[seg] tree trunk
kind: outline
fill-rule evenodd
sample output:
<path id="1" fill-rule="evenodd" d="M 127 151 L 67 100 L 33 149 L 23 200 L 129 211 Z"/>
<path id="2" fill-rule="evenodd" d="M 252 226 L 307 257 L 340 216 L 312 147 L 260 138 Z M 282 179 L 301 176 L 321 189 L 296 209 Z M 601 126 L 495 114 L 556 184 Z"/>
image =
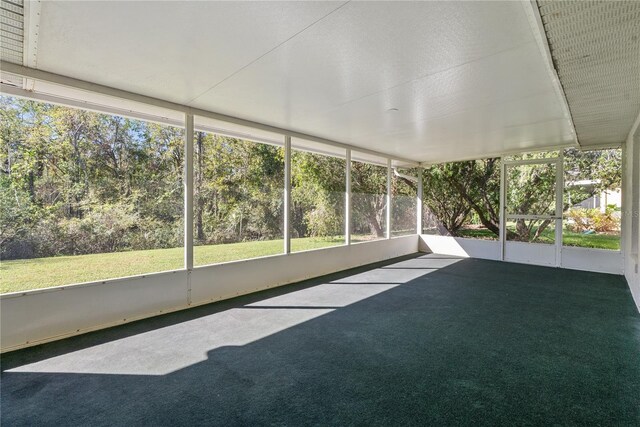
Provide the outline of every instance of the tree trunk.
<path id="1" fill-rule="evenodd" d="M 499 236 L 499 225 L 495 222 L 486 217 L 485 213 L 481 207 L 476 203 L 468 193 L 466 189 L 460 182 L 450 178 L 449 182 L 452 184 L 459 194 L 469 205 L 478 215 L 479 219 L 483 226 L 495 234 Z"/>
<path id="2" fill-rule="evenodd" d="M 436 221 L 436 227 L 438 231 L 439 235 L 446 236 L 452 235 L 451 234 L 451 232 L 447 229 L 445 225 L 443 225 L 441 221 Z"/>
<path id="3" fill-rule="evenodd" d="M 523 219 L 517 219 L 516 222 L 516 233 L 519 241 L 525 241 L 523 242 L 529 241 L 530 228 L 526 226 L 526 221 Z"/>
<path id="4" fill-rule="evenodd" d="M 544 220 L 540 225 L 536 231 L 536 232 L 531 240 L 533 242 L 537 240 L 544 230 L 548 227 L 551 222 L 551 220 Z"/>
<path id="5" fill-rule="evenodd" d="M 204 153 L 203 136 L 203 132 L 198 132 L 196 141 L 198 160 L 198 171 L 196 181 L 196 192 L 197 196 L 196 211 L 196 225 L 197 241 L 204 241 L 205 237 L 203 222 L 204 198 L 202 194 L 203 170 L 203 161 Z"/>
<path id="6" fill-rule="evenodd" d="M 375 233 L 378 238 L 383 237 L 384 237 L 384 232 L 376 217 L 375 213 L 370 215 L 369 216 L 369 223 L 370 229 L 372 233 Z"/>

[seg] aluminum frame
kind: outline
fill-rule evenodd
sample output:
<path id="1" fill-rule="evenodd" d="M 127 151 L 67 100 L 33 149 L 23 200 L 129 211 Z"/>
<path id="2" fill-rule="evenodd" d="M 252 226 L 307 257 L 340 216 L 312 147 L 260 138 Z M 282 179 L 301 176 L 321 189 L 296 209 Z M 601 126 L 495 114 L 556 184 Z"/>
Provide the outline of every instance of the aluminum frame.
<path id="1" fill-rule="evenodd" d="M 563 244 L 562 237 L 563 208 L 564 170 L 564 162 L 563 151 L 561 149 L 560 154 L 556 157 L 537 159 L 507 160 L 501 159 L 500 194 L 500 233 L 499 237 L 500 245 L 500 260 L 507 261 L 508 253 L 507 255 L 506 223 L 508 219 L 543 220 L 552 220 L 554 223 L 554 236 L 555 266 L 559 268 L 562 264 L 562 248 Z M 506 196 L 508 188 L 508 179 L 507 168 L 525 165 L 539 165 L 542 164 L 555 164 L 555 193 L 554 197 L 555 205 L 555 211 L 553 215 L 510 214 L 507 209 L 506 202 Z M 535 243 L 527 243 L 534 245 Z"/>
<path id="2" fill-rule="evenodd" d="M 417 181 L 416 204 L 416 232 L 419 236 L 423 231 L 423 168 L 418 166 L 417 171 Z"/>
<path id="3" fill-rule="evenodd" d="M 290 225 L 291 215 L 291 136 L 285 136 L 285 148 L 284 171 L 284 223 L 283 227 L 284 231 L 284 254 L 291 254 L 291 223 Z"/>
<path id="4" fill-rule="evenodd" d="M 193 220 L 194 174 L 193 176 L 194 168 L 193 162 L 194 150 L 194 116 L 189 114 L 185 114 L 185 127 L 186 131 L 184 135 L 184 148 L 185 152 L 184 171 L 184 262 L 184 266 L 187 271 L 192 271 L 194 264 L 193 239 Z"/>
<path id="5" fill-rule="evenodd" d="M 392 199 L 391 191 L 392 193 L 392 173 L 391 158 L 387 158 L 387 174 L 386 211 L 386 238 L 390 239 L 392 235 Z"/>
<path id="6" fill-rule="evenodd" d="M 344 219 L 345 223 L 344 227 L 345 239 L 345 245 L 351 245 L 351 232 L 352 226 L 351 221 L 352 217 L 351 212 L 351 149 L 346 149 L 345 158 L 345 208 Z"/>

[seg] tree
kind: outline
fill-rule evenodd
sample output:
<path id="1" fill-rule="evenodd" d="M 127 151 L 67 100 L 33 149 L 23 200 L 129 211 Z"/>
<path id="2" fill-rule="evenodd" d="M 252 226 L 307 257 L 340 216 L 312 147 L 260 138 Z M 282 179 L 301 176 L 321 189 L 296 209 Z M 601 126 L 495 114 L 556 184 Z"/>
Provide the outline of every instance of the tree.
<path id="1" fill-rule="evenodd" d="M 335 236 L 343 233 L 343 227 L 345 176 L 345 163 L 343 159 L 299 151 L 293 151 L 292 157 L 292 228 L 296 236 L 309 236 L 320 237 Z"/>
<path id="2" fill-rule="evenodd" d="M 458 232 L 468 217 L 471 209 L 468 203 L 460 194 L 458 187 L 462 186 L 466 187 L 468 184 L 462 181 L 453 168 L 454 163 L 436 165 L 426 168 L 423 173 L 423 202 L 428 212 L 427 221 L 435 223 L 440 234 L 445 234 L 458 235 Z"/>
<path id="3" fill-rule="evenodd" d="M 183 203 L 184 131 L 178 128 L 8 97 L 0 97 L 0 256 L 5 259 L 181 246 L 183 240 Z M 284 153 L 282 148 L 224 136 L 197 132 L 194 143 L 194 237 L 197 243 L 205 244 L 281 238 L 283 234 Z M 434 165 L 424 171 L 424 203 L 442 230 L 457 236 L 472 220 L 497 235 L 499 231 L 499 158 Z M 345 159 L 294 151 L 292 182 L 293 205 L 291 226 L 297 236 L 327 236 L 342 234 L 344 207 Z M 620 150 L 583 151 L 567 150 L 565 154 L 566 182 L 564 209 L 604 190 L 620 187 Z M 384 237 L 387 183 L 387 169 L 383 166 L 352 161 L 352 229 L 354 233 Z M 509 168 L 507 200 L 510 213 L 544 214 L 554 202 L 553 187 L 556 172 L 549 165 Z M 410 180 L 394 176 L 391 191 L 395 223 L 411 230 L 416 184 Z M 509 238 L 527 241 L 536 240 L 551 222 L 519 220 L 509 234 Z M 527 158 L 540 158 L 546 154 L 529 154 Z M 588 186 L 575 183 L 589 180 Z"/>
<path id="4" fill-rule="evenodd" d="M 451 234 L 457 235 L 464 224 L 468 222 L 471 212 L 476 215 L 480 224 L 497 236 L 499 232 L 500 161 L 496 158 L 435 165 L 425 170 L 424 203 L 438 220 L 441 227 Z M 566 182 L 588 180 L 594 185 L 586 186 L 565 186 L 563 211 L 570 207 L 569 202 L 576 204 L 606 189 L 619 188 L 621 180 L 621 150 L 582 151 L 570 148 L 564 152 Z M 507 168 L 506 180 L 508 184 L 506 201 L 508 213 L 516 214 L 540 215 L 555 213 L 549 210 L 555 203 L 555 166 L 548 164 L 524 165 Z M 532 220 L 518 219 L 515 224 L 515 228 L 507 230 L 507 236 L 509 240 L 536 241 L 553 221 L 549 220 Z M 547 153 L 533 153 L 518 157 L 534 159 L 546 157 Z"/>
<path id="5" fill-rule="evenodd" d="M 392 218 L 392 233 L 409 234 L 415 233 L 416 229 L 417 189 L 416 180 L 409 177 L 417 178 L 417 169 L 395 168 L 392 175 L 391 188 Z"/>
<path id="6" fill-rule="evenodd" d="M 353 225 L 352 229 L 354 233 L 365 233 L 368 231 L 373 235 L 377 237 L 384 237 L 384 229 L 382 225 L 385 217 L 386 201 L 386 188 L 387 172 L 386 168 L 368 163 L 356 162 L 352 162 L 351 170 L 352 186 L 352 213 Z"/>
<path id="7" fill-rule="evenodd" d="M 277 238 L 282 236 L 283 216 L 281 196 L 284 186 L 284 162 L 281 148 L 214 134 L 199 133 L 196 135 L 195 166 L 195 236 L 197 243 L 204 244 L 234 242 Z"/>
<path id="8" fill-rule="evenodd" d="M 0 181 L 3 191 L 0 197 L 3 210 L 0 216 L 1 241 L 0 254 L 3 258 L 20 258 L 176 246 L 182 242 L 182 194 L 183 132 L 179 129 L 117 117 L 35 102 L 1 97 L 0 145 L 2 172 Z"/>

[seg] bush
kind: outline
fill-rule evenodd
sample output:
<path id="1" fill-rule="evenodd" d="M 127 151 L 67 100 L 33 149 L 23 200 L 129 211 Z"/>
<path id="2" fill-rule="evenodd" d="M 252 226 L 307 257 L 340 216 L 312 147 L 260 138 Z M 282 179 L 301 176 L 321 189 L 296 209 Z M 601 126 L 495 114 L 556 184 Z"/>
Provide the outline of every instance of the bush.
<path id="1" fill-rule="evenodd" d="M 334 208 L 327 206 L 327 204 L 319 204 L 316 208 L 310 211 L 305 214 L 305 220 L 309 231 L 309 235 L 313 237 L 320 237 L 335 236 L 343 234 L 342 221 L 341 213 L 337 212 Z"/>
<path id="2" fill-rule="evenodd" d="M 592 209 L 576 208 L 570 209 L 565 216 L 570 220 L 568 227 L 571 231 L 578 232 L 592 231 L 599 232 L 613 232 L 620 229 L 620 218 L 615 212 L 615 208 L 612 206 L 608 206 L 604 213 L 597 209 Z"/>

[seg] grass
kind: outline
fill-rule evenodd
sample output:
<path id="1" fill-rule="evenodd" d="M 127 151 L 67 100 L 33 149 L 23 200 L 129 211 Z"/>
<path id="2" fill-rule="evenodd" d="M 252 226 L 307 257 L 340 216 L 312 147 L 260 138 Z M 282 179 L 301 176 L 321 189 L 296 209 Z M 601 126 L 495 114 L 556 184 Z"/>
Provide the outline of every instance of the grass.
<path id="1" fill-rule="evenodd" d="M 598 234 L 585 235 L 578 233 L 564 231 L 563 236 L 563 246 L 570 246 L 613 250 L 620 250 L 620 235 Z"/>
<path id="2" fill-rule="evenodd" d="M 123 277 L 184 268 L 184 251 L 182 247 L 167 249 L 160 249 L 58 257 L 1 261 L 0 266 L 0 293 L 13 292 Z M 267 241 L 259 241 L 214 245 L 198 246 L 194 247 L 194 265 L 198 266 L 278 254 L 283 253 L 283 239 Z M 329 238 L 298 238 L 290 240 L 292 252 L 315 249 L 344 244 L 344 239 L 340 237 Z M 368 240 L 366 236 L 359 236 L 352 241 Z"/>
<path id="3" fill-rule="evenodd" d="M 0 293 L 13 292 L 123 277 L 179 269 L 183 268 L 184 249 L 178 248 L 123 252 L 4 261 L 0 262 Z M 283 253 L 283 240 L 270 240 L 194 247 L 194 265 L 199 266 L 279 254 Z M 563 235 L 563 245 L 570 246 L 614 250 L 620 250 L 620 239 L 618 235 L 597 234 L 585 235 L 564 230 Z M 297 238 L 291 240 L 291 251 L 295 252 L 341 245 L 345 242 L 342 237 L 329 237 L 325 238 Z M 495 235 L 486 229 L 463 229 L 460 234 L 464 237 L 487 239 L 495 239 Z M 553 230 L 545 230 L 540 240 L 543 243 L 553 243 L 554 239 Z M 370 236 L 353 236 L 352 242 L 371 240 Z"/>
<path id="4" fill-rule="evenodd" d="M 563 232 L 563 246 L 579 247 L 612 250 L 620 250 L 620 236 L 607 234 L 590 234 L 588 235 L 569 231 L 565 229 Z M 466 237 L 497 240 L 497 236 L 487 229 L 479 228 L 475 229 L 466 229 L 460 230 L 460 236 Z M 555 240 L 554 229 L 548 229 L 543 232 L 538 241 L 540 243 L 553 244 Z"/>
<path id="5" fill-rule="evenodd" d="M 485 228 L 474 228 L 472 229 L 460 229 L 459 233 L 461 237 L 475 238 L 489 240 L 497 240 L 498 238 L 494 233 L 489 230 Z"/>

